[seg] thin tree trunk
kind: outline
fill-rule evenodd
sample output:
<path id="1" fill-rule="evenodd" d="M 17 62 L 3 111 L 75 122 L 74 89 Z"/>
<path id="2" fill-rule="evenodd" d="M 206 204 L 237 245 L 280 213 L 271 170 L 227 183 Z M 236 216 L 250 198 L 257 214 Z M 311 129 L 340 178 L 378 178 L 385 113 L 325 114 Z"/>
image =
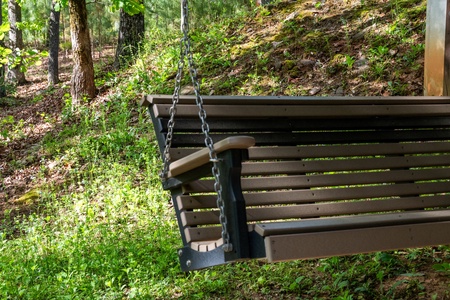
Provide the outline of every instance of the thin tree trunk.
<path id="1" fill-rule="evenodd" d="M 131 57 L 137 54 L 138 49 L 143 37 L 145 28 L 144 25 L 144 14 L 142 13 L 130 15 L 122 9 L 120 11 L 120 21 L 118 42 L 116 52 L 114 66 L 116 68 L 118 68 Z"/>
<path id="2" fill-rule="evenodd" d="M 103 43 L 102 42 L 102 33 L 101 35 L 102 29 L 102 22 L 99 22 L 98 27 L 98 34 L 97 32 L 98 38 L 98 55 L 99 61 L 101 60 L 102 48 Z M 101 14 L 100 16 L 101 11 L 98 7 L 97 11 L 98 13 L 98 19 L 101 20 Z"/>
<path id="3" fill-rule="evenodd" d="M 22 29 L 21 31 L 16 24 L 22 22 L 21 13 L 21 8 L 16 0 L 8 0 L 8 17 L 10 24 L 9 38 L 10 40 L 10 47 L 13 51 L 13 59 L 21 61 L 17 51 L 23 50 L 23 42 Z M 12 82 L 16 84 L 22 84 L 26 83 L 25 74 L 21 70 L 21 66 L 20 62 L 15 64 L 15 66 L 10 68 L 7 75 L 8 81 Z"/>
<path id="4" fill-rule="evenodd" d="M 67 43 L 66 34 L 65 36 L 66 25 L 63 11 L 61 11 L 61 16 L 62 34 L 62 41 L 63 45 L 62 50 L 64 51 L 63 56 L 63 60 L 67 59 L 68 54 Z"/>
<path id="5" fill-rule="evenodd" d="M 53 86 L 59 82 L 59 63 L 58 59 L 60 39 L 59 40 L 60 15 L 60 11 L 55 11 L 55 6 L 58 2 L 52 1 L 52 8 L 50 13 L 49 26 L 49 51 L 48 74 L 48 86 Z"/>
<path id="6" fill-rule="evenodd" d="M 0 67 L 0 98 L 3 97 L 4 97 L 8 94 L 6 94 L 5 77 L 5 66 L 2 64 Z M 1 12 L 0 15 L 0 27 L 3 23 L 3 18 Z M 0 40 L 0 47 L 4 47 L 5 46 L 3 40 Z M 0 9 L 2 6 L 2 0 L 0 0 Z"/>
<path id="7" fill-rule="evenodd" d="M 74 65 L 73 67 L 72 86 L 71 90 L 72 102 L 73 105 L 79 105 L 79 100 L 85 97 L 94 98 L 96 93 L 95 89 L 93 64 L 89 30 L 87 20 L 87 15 L 86 0 L 69 0 L 69 9 L 73 60 Z"/>

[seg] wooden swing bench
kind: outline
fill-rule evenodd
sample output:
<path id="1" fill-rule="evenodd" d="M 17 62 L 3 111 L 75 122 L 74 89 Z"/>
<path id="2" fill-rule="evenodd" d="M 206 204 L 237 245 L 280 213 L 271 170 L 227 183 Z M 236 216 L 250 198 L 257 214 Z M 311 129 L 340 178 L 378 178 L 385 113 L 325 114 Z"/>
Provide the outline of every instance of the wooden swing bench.
<path id="1" fill-rule="evenodd" d="M 173 161 L 170 166 L 169 177 L 163 184 L 165 189 L 170 190 L 184 247 L 178 251 L 183 271 L 188 271 L 245 259 L 265 259 L 270 262 L 309 258 L 315 258 L 445 244 L 450 244 L 450 97 L 279 97 L 217 96 L 203 97 L 209 127 L 220 162 L 219 166 L 228 230 L 233 251 L 225 252 L 222 248 L 221 229 L 211 173 L 211 166 L 201 130 L 194 96 L 182 96 L 178 104 L 171 151 Z M 142 104 L 149 107 L 161 153 L 164 149 L 172 96 L 155 95 L 144 97 Z"/>

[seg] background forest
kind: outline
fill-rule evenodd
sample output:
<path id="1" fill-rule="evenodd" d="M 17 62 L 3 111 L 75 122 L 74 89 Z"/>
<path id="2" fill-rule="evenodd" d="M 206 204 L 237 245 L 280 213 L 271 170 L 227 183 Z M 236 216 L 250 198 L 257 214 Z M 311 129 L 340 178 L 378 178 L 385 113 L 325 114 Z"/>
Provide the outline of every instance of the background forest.
<path id="1" fill-rule="evenodd" d="M 86 15 L 95 95 L 74 98 L 73 85 L 77 61 L 70 28 L 71 2 L 20 0 L 24 48 L 11 47 L 8 5 L 15 0 L 2 3 L 2 39 L 1 63 L 11 69 L 18 65 L 27 82 L 4 82 L 5 94 L 0 100 L 0 299 L 376 299 L 450 299 L 450 252 L 447 246 L 271 264 L 258 261 L 244 262 L 188 273 L 180 272 L 176 250 L 181 245 L 175 218 L 167 193 L 162 190 L 158 175 L 161 164 L 151 122 L 139 102 L 143 94 L 172 94 L 178 61 L 180 30 L 180 2 L 168 0 L 150 1 L 86 1 Z M 304 0 L 300 1 L 274 0 L 269 5 L 259 6 L 248 0 L 216 1 L 189 0 L 191 12 L 191 40 L 204 94 L 277 95 L 422 95 L 426 0 Z M 141 15 L 145 21 L 145 30 L 138 43 L 123 47 L 133 50 L 128 52 L 117 51 L 121 33 L 130 33 L 122 28 L 124 13 L 131 17 Z M 58 80 L 51 83 L 49 76 L 51 47 L 49 29 L 52 10 L 60 13 L 58 59 Z M 186 94 L 191 90 L 186 77 L 182 79 Z"/>

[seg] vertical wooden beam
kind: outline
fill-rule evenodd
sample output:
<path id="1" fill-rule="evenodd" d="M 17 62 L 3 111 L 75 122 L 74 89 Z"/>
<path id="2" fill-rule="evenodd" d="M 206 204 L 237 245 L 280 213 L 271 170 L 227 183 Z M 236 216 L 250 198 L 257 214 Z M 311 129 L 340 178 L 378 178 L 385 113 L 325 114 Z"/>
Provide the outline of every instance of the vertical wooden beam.
<path id="1" fill-rule="evenodd" d="M 225 260 L 231 261 L 250 257 L 250 249 L 245 200 L 242 194 L 241 181 L 241 175 L 242 161 L 248 159 L 248 151 L 244 150 L 234 149 L 217 154 L 220 161 L 219 166 L 220 177 L 227 180 L 221 180 L 222 190 L 222 196 L 224 203 L 224 210 L 227 222 L 226 225 L 233 248 L 231 252 L 225 252 Z"/>
<path id="2" fill-rule="evenodd" d="M 450 20 L 449 16 L 450 10 L 450 0 L 441 0 L 437 1 L 427 1 L 426 33 L 425 50 L 424 83 L 424 94 L 430 96 L 448 96 L 450 93 Z"/>
<path id="3" fill-rule="evenodd" d="M 444 68 L 444 90 L 443 95 L 445 96 L 449 96 L 450 94 L 450 0 L 449 0 L 443 2 L 446 2 L 445 19 L 445 35 Z"/>

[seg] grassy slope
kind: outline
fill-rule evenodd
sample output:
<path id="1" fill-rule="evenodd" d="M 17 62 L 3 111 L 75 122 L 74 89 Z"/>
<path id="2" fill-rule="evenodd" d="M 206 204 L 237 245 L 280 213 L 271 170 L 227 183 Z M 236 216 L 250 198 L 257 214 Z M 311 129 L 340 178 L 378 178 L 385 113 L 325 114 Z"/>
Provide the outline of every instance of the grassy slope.
<path id="1" fill-rule="evenodd" d="M 53 126 L 46 133 L 34 139 L 32 148 L 23 146 L 31 134 L 25 129 L 34 125 L 26 120 L 21 123 L 17 114 L 12 122 L 4 113 L 2 127 L 8 136 L 2 139 L 2 185 L 4 200 L 0 200 L 3 216 L 0 225 L 0 299 L 165 299 L 170 298 L 203 299 L 219 298 L 228 299 L 431 299 L 448 299 L 448 247 L 440 247 L 267 265 L 261 262 L 240 263 L 187 274 L 180 273 L 175 250 L 180 246 L 176 225 L 167 194 L 160 189 L 158 175 L 160 164 L 151 126 L 145 112 L 136 105 L 141 93 L 170 93 L 176 64 L 177 46 L 175 37 L 154 30 L 144 53 L 126 74 L 119 75 L 109 72 L 98 72 L 98 84 L 107 90 L 100 98 L 75 110 L 70 109 L 70 99 L 63 95 L 67 90 L 63 85 L 58 91 L 19 101 L 11 99 L 0 102 L 7 112 L 16 112 L 16 106 L 38 109 L 39 122 Z M 367 6 L 361 6 L 361 1 L 327 1 L 322 4 L 315 1 L 283 2 L 235 19 L 220 20 L 194 32 L 192 37 L 198 51 L 196 55 L 205 90 L 217 94 L 313 94 L 382 95 L 393 94 L 412 95 L 421 94 L 425 0 L 365 1 Z M 8 183 L 12 174 L 33 170 L 33 178 L 27 186 L 29 192 L 13 190 Z M 44 111 L 45 104 L 53 98 L 60 102 L 60 110 Z M 18 149 L 15 153 L 7 151 L 8 147 Z M 438 274 L 432 266 L 443 270 Z"/>

